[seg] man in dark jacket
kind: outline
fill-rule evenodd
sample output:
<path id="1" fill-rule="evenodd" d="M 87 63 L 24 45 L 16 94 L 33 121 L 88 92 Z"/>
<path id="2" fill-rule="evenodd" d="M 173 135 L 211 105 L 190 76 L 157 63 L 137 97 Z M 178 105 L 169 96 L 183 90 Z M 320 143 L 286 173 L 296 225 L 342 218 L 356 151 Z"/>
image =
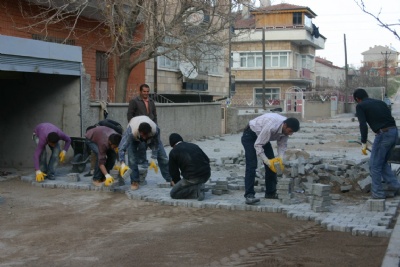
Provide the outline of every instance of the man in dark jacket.
<path id="1" fill-rule="evenodd" d="M 148 116 L 153 122 L 157 124 L 157 114 L 156 109 L 155 102 L 149 97 L 150 89 L 149 85 L 145 84 L 141 84 L 139 88 L 140 90 L 139 95 L 131 100 L 130 100 L 127 113 L 127 119 L 129 123 L 133 117 L 142 116 Z M 145 142 L 140 143 L 138 153 L 139 151 L 138 163 L 143 165 L 147 167 L 148 163 L 146 153 L 147 147 Z"/>
<path id="2" fill-rule="evenodd" d="M 367 92 L 361 88 L 357 88 L 353 94 L 354 100 L 358 103 L 356 107 L 356 114 L 358 118 L 361 136 L 362 147 L 361 148 L 362 154 L 367 155 L 368 124 L 371 129 L 375 134 L 375 138 L 373 144 L 369 163 L 370 175 L 372 180 L 371 189 L 372 198 L 377 199 L 385 199 L 386 197 L 382 184 L 382 179 L 388 185 L 389 189 L 395 191 L 396 195 L 400 189 L 400 185 L 388 161 L 391 149 L 395 146 L 398 138 L 398 131 L 395 120 L 392 116 L 387 104 L 380 100 L 373 99 L 369 98 Z"/>
<path id="3" fill-rule="evenodd" d="M 211 175 L 210 161 L 207 155 L 195 144 L 184 142 L 181 136 L 176 133 L 172 133 L 169 138 L 170 145 L 172 148 L 169 155 L 169 171 L 174 185 L 170 193 L 171 198 L 176 199 L 197 199 L 200 201 L 204 200 L 204 183 L 207 182 Z"/>

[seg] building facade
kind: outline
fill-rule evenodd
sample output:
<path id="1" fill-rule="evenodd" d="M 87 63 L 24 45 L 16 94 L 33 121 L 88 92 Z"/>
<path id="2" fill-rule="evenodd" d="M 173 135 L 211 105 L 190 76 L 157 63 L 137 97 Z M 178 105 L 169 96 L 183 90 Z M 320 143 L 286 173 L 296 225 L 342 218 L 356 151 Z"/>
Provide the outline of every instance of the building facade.
<path id="1" fill-rule="evenodd" d="M 362 53 L 363 57 L 363 65 L 361 69 L 362 74 L 369 76 L 376 76 L 383 77 L 398 74 L 399 55 L 400 53 L 393 49 L 386 46 L 375 45 L 374 47 L 370 47 L 370 49 Z"/>
<path id="2" fill-rule="evenodd" d="M 337 90 L 345 87 L 345 69 L 334 65 L 332 62 L 317 56 L 315 59 L 315 90 L 319 91 L 330 90 Z"/>
<path id="3" fill-rule="evenodd" d="M 234 94 L 231 104 L 239 106 L 260 106 L 263 101 L 263 88 L 267 105 L 280 105 L 288 91 L 298 90 L 307 91 L 315 87 L 315 50 L 324 48 L 326 38 L 320 34 L 317 27 L 311 21 L 317 15 L 308 7 L 286 4 L 270 5 L 266 4 L 258 8 L 249 10 L 245 9 L 237 14 L 232 42 L 231 65 L 234 82 Z M 263 63 L 265 57 L 265 67 Z"/>

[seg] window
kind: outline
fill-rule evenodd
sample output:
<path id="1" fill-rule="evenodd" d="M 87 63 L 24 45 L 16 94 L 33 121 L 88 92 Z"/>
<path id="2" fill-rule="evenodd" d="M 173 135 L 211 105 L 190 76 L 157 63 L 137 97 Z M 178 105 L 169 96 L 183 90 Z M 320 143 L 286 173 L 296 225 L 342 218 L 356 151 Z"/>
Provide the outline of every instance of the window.
<path id="1" fill-rule="evenodd" d="M 178 56 L 176 51 L 174 51 L 172 52 L 158 57 L 158 67 L 161 68 L 176 70 L 179 68 L 179 61 Z M 160 53 L 161 52 L 165 51 L 165 48 L 161 47 L 159 49 Z"/>
<path id="2" fill-rule="evenodd" d="M 270 101 L 275 100 L 279 100 L 280 98 L 280 89 L 278 88 L 265 88 L 265 99 Z M 256 88 L 255 87 L 254 92 L 255 105 L 262 105 L 262 101 L 263 93 L 262 95 L 263 89 L 261 88 Z"/>
<path id="3" fill-rule="evenodd" d="M 265 55 L 266 64 L 266 68 L 285 68 L 289 67 L 289 52 L 266 52 Z M 240 67 L 243 68 L 261 68 L 262 66 L 262 53 L 258 52 L 255 52 L 251 53 L 240 53 Z"/>
<path id="4" fill-rule="evenodd" d="M 302 13 L 300 12 L 297 12 L 293 13 L 293 25 L 300 25 L 304 24 L 302 22 Z"/>
<path id="5" fill-rule="evenodd" d="M 96 54 L 96 80 L 107 80 L 108 78 L 108 61 L 107 56 L 105 52 L 101 52 L 97 51 Z"/>
<path id="6" fill-rule="evenodd" d="M 302 68 L 310 70 L 314 70 L 314 57 L 310 55 L 301 55 Z"/>

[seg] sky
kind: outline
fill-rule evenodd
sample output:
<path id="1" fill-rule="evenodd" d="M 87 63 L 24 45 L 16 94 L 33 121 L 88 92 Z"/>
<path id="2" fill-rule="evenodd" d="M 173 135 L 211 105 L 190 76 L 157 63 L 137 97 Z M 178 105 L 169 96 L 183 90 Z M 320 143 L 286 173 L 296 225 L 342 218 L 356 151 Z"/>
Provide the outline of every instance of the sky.
<path id="1" fill-rule="evenodd" d="M 327 38 L 325 45 L 325 49 L 316 51 L 316 55 L 330 61 L 335 65 L 341 67 L 345 66 L 344 35 L 346 35 L 347 51 L 347 63 L 356 67 L 362 66 L 362 61 L 363 57 L 361 53 L 376 45 L 387 46 L 392 46 L 396 51 L 400 52 L 400 41 L 388 30 L 379 26 L 375 18 L 363 12 L 357 5 L 354 0 L 271 0 L 272 5 L 283 3 L 305 6 L 309 7 L 318 16 L 312 20 L 319 29 L 320 34 Z M 385 23 L 395 23 L 400 24 L 400 0 L 363 0 L 367 10 L 376 16 L 380 12 L 379 18 Z M 395 27 L 400 36 L 400 26 Z"/>

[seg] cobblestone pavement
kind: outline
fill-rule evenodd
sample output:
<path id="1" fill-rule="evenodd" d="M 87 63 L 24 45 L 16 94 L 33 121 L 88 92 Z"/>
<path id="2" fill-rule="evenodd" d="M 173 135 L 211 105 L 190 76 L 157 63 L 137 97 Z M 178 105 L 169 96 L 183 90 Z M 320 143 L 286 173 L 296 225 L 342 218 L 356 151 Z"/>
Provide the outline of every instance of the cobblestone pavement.
<path id="1" fill-rule="evenodd" d="M 130 190 L 129 181 L 125 181 L 121 178 L 111 187 L 96 187 L 91 184 L 91 177 L 83 177 L 89 168 L 89 163 L 84 172 L 76 174 L 72 173 L 72 166 L 66 165 L 58 168 L 56 180 L 46 180 L 42 183 L 35 182 L 34 172 L 18 171 L 12 174 L 21 177 L 22 182 L 28 182 L 35 186 L 46 188 L 56 188 L 88 190 L 125 193 L 128 198 L 148 202 L 155 202 L 164 205 L 213 209 L 240 210 L 281 213 L 294 220 L 313 221 L 330 231 L 347 232 L 352 235 L 391 237 L 388 249 L 382 266 L 398 266 L 400 252 L 400 226 L 396 225 L 398 208 L 400 203 L 400 197 L 391 198 L 376 205 L 382 205 L 380 211 L 371 211 L 371 201 L 368 194 L 356 199 L 348 199 L 345 194 L 338 194 L 332 195 L 331 203 L 327 212 L 316 212 L 312 209 L 309 196 L 303 191 L 299 190 L 292 193 L 291 204 L 284 204 L 279 200 L 263 199 L 256 205 L 245 205 L 244 200 L 243 185 L 230 186 L 222 193 L 217 193 L 211 189 L 206 194 L 204 201 L 190 200 L 174 200 L 169 197 L 170 186 L 163 179 L 160 173 L 156 174 L 152 171 L 148 172 L 145 185 L 141 185 L 139 190 L 134 191 Z M 305 150 L 312 155 L 332 158 L 349 159 L 358 161 L 363 159 L 361 155 L 359 145 L 348 143 L 348 140 L 356 139 L 358 135 L 357 123 L 350 114 L 346 117 L 342 117 L 335 120 L 319 121 L 310 121 L 302 123 L 300 132 L 293 135 L 289 141 L 289 148 Z M 199 140 L 191 141 L 199 145 L 212 160 L 213 164 L 211 180 L 205 185 L 209 188 L 219 181 L 226 181 L 233 177 L 239 179 L 244 176 L 244 163 L 232 164 L 225 164 L 224 159 L 244 153 L 240 141 L 241 133 L 238 134 L 210 137 Z M 166 146 L 167 154 L 170 150 L 170 146 Z M 113 171 L 113 176 L 117 178 L 117 172 Z M 258 197 L 263 196 L 263 192 L 259 192 Z"/>

